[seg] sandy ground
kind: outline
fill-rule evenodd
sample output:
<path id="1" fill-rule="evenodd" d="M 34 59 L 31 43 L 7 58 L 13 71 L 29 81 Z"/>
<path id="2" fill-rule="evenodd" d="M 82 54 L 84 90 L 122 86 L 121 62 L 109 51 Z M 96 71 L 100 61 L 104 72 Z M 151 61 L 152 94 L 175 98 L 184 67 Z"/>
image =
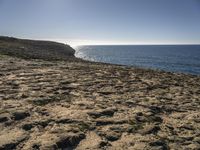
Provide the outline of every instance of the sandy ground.
<path id="1" fill-rule="evenodd" d="M 4 56 L 0 56 L 0 149 L 16 149 L 20 150 L 45 149 L 64 149 L 68 150 L 72 149 L 83 150 L 88 149 L 92 150 L 97 149 L 120 150 L 122 149 L 139 150 L 162 150 L 175 149 L 196 150 L 200 149 L 200 77 L 196 76 L 141 69 L 119 66 L 85 62 L 71 62 L 57 61 L 53 62 L 38 60 L 26 60 Z"/>

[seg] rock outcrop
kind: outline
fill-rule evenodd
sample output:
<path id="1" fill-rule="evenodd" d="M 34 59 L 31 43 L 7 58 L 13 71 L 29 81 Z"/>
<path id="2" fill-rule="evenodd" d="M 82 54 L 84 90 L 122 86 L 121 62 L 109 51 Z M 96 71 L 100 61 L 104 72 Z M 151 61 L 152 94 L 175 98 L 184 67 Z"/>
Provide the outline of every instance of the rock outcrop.
<path id="1" fill-rule="evenodd" d="M 3 54 L 12 56 L 17 57 L 19 57 L 27 59 L 35 59 L 54 60 L 67 60 L 71 57 L 75 58 L 74 57 L 75 50 L 68 45 L 60 43 L 48 41 L 27 40 L 25 40 L 15 38 L 7 37 L 0 36 L 0 53 Z"/>

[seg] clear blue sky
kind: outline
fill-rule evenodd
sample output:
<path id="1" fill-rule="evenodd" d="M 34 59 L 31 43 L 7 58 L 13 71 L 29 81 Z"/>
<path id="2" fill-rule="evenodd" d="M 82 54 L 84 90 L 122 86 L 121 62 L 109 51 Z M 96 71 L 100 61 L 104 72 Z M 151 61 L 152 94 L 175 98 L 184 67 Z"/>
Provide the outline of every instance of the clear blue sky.
<path id="1" fill-rule="evenodd" d="M 61 41 L 72 44 L 143 44 L 153 43 L 156 44 L 165 43 L 169 44 L 180 43 L 184 44 L 191 43 L 200 44 L 200 0 L 0 0 L 0 35 L 14 36 L 23 38 L 42 39 L 47 39 Z"/>

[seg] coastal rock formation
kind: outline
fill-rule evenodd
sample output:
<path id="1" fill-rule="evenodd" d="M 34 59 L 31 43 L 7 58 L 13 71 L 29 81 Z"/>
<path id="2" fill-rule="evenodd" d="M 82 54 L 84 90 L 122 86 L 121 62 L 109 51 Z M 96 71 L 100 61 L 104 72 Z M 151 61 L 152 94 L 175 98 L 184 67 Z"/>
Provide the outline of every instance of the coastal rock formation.
<path id="1" fill-rule="evenodd" d="M 55 42 L 47 41 L 27 40 L 25 40 L 14 38 L 0 36 L 0 53 L 3 54 L 10 55 L 15 57 L 19 57 L 27 59 L 35 59 L 54 60 L 66 60 L 70 58 L 68 57 L 74 57 L 75 50 L 73 49 L 68 45 L 63 44 Z"/>
<path id="2" fill-rule="evenodd" d="M 121 66 L 98 63 L 87 62 L 74 59 L 74 61 L 45 61 L 40 59 L 28 60 L 4 55 L 0 55 L 0 149 L 16 149 L 20 150 L 43 149 L 75 149 L 79 150 L 88 149 L 108 149 L 112 150 L 119 149 L 153 150 L 158 149 L 166 150 L 171 149 L 187 149 L 196 150 L 200 149 L 200 77 L 198 76 L 173 73 Z"/>

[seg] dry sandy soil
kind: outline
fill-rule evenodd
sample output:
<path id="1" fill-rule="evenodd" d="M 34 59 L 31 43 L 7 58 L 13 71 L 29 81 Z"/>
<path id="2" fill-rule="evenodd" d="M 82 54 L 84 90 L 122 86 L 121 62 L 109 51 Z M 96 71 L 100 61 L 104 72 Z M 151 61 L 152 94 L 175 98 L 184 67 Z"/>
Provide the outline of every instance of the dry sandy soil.
<path id="1" fill-rule="evenodd" d="M 97 149 L 119 150 L 123 149 L 140 150 L 162 150 L 175 149 L 196 150 L 200 149 L 200 77 L 189 75 L 171 73 L 112 65 L 79 61 L 75 62 L 61 61 L 27 60 L 0 55 L 0 149 L 16 149 L 20 150 L 45 149 L 64 149 L 68 150 L 72 149 L 83 150 L 88 149 L 92 150 Z"/>

